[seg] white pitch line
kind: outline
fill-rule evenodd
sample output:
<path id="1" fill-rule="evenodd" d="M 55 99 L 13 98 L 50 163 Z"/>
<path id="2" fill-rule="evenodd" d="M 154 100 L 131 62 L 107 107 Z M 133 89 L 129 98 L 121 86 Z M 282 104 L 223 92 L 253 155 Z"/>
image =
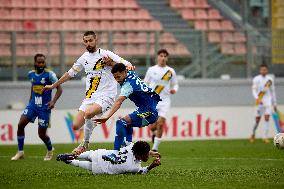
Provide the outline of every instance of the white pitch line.
<path id="1" fill-rule="evenodd" d="M 201 160 L 209 160 L 207 159 L 214 160 L 252 160 L 269 161 L 283 161 L 284 159 L 270 158 L 247 158 L 231 157 L 217 158 L 211 157 L 213 158 L 207 157 L 188 157 L 184 158 L 172 157 L 168 157 L 166 158 L 167 160 L 172 159 L 184 159 Z M 44 157 L 45 156 L 26 156 L 27 159 L 31 158 L 40 159 Z M 0 154 L 0 158 L 10 158 L 13 156 L 1 156 Z"/>

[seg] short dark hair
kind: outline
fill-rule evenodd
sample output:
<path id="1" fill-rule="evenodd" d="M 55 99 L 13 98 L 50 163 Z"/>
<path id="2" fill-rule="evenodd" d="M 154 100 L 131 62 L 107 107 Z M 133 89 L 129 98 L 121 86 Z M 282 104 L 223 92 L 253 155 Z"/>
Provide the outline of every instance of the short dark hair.
<path id="1" fill-rule="evenodd" d="M 38 53 L 36 54 L 35 54 L 34 58 L 34 62 L 36 62 L 37 58 L 40 57 L 44 57 L 44 60 L 46 58 L 44 54 Z"/>
<path id="2" fill-rule="evenodd" d="M 94 38 L 96 38 L 96 33 L 93 31 L 86 31 L 83 36 L 93 35 Z"/>
<path id="3" fill-rule="evenodd" d="M 148 154 L 150 150 L 150 145 L 145 141 L 139 141 L 135 142 L 132 148 L 133 154 L 138 156 L 142 156 Z"/>
<path id="4" fill-rule="evenodd" d="M 111 73 L 112 71 L 112 74 L 119 72 L 122 72 L 126 70 L 126 66 L 122 63 L 119 63 L 115 64 L 112 68 Z"/>
<path id="5" fill-rule="evenodd" d="M 165 49 L 160 49 L 157 53 L 157 55 L 159 55 L 163 53 L 164 54 L 166 54 L 166 56 L 169 56 L 169 54 L 167 50 Z"/>
<path id="6" fill-rule="evenodd" d="M 258 67 L 262 68 L 263 67 L 268 68 L 268 65 L 265 63 L 263 63 Z"/>

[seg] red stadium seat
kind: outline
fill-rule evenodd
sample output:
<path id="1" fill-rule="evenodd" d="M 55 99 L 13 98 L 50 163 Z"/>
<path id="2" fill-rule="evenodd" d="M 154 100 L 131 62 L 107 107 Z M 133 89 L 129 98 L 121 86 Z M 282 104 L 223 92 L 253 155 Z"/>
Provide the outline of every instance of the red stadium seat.
<path id="1" fill-rule="evenodd" d="M 123 44 L 127 43 L 127 40 L 125 34 L 121 32 L 115 32 L 113 35 L 113 43 L 116 44 Z"/>
<path id="2" fill-rule="evenodd" d="M 27 31 L 35 31 L 36 29 L 36 25 L 34 21 L 24 21 L 23 24 L 23 29 Z"/>
<path id="3" fill-rule="evenodd" d="M 50 9 L 49 14 L 49 18 L 53 19 L 57 19 L 62 18 L 62 11 L 59 9 Z"/>
<path id="4" fill-rule="evenodd" d="M 10 46 L 2 46 L 1 44 L 0 49 L 0 56 L 6 57 L 4 56 L 10 57 L 11 55 L 11 51 L 9 47 Z"/>
<path id="5" fill-rule="evenodd" d="M 220 32 L 209 32 L 208 35 L 208 41 L 212 43 L 217 43 L 221 42 L 221 39 Z"/>
<path id="6" fill-rule="evenodd" d="M 62 25 L 62 29 L 65 30 L 69 31 L 67 30 L 71 31 L 69 30 L 74 30 L 75 29 L 74 26 L 74 21 L 63 21 Z"/>
<path id="7" fill-rule="evenodd" d="M 160 41 L 162 43 L 177 43 L 177 41 L 172 33 L 171 33 L 165 32 L 167 33 L 162 33 L 160 36 L 159 42 Z"/>
<path id="8" fill-rule="evenodd" d="M 138 8 L 137 2 L 134 0 L 125 0 L 125 8 Z"/>
<path id="9" fill-rule="evenodd" d="M 137 11 L 136 11 L 133 9 L 126 9 L 125 14 L 125 15 L 127 18 L 128 19 L 133 19 L 137 18 L 138 14 L 137 16 Z"/>
<path id="10" fill-rule="evenodd" d="M 135 30 L 137 28 L 138 22 L 134 21 L 126 21 L 125 25 L 125 29 L 128 30 Z"/>
<path id="11" fill-rule="evenodd" d="M 88 2 L 90 1 L 86 0 L 75 0 L 75 6 L 79 8 L 87 8 L 88 6 Z"/>
<path id="12" fill-rule="evenodd" d="M 36 30 L 41 30 L 45 31 L 49 30 L 49 23 L 46 21 L 40 20 L 42 21 L 38 21 L 34 24 L 36 24 Z"/>
<path id="13" fill-rule="evenodd" d="M 224 28 L 221 28 L 221 25 L 219 21 L 213 20 L 211 21 L 210 19 L 208 26 L 209 24 L 209 30 L 220 30 Z"/>
<path id="14" fill-rule="evenodd" d="M 88 12 L 88 16 L 87 17 L 88 19 L 92 19 L 93 21 L 93 19 L 98 20 L 101 18 L 100 15 L 100 11 L 97 9 L 89 9 Z"/>
<path id="15" fill-rule="evenodd" d="M 246 40 L 245 34 L 241 32 L 235 32 L 234 35 L 234 41 L 237 42 L 245 42 Z"/>
<path id="16" fill-rule="evenodd" d="M 99 29 L 104 30 L 112 30 L 112 25 L 111 21 L 102 21 L 101 20 Z"/>
<path id="17" fill-rule="evenodd" d="M 75 12 L 75 17 L 78 19 L 86 19 L 88 15 L 88 12 L 86 10 L 82 9 L 76 9 Z"/>
<path id="18" fill-rule="evenodd" d="M 95 30 L 100 29 L 100 23 L 97 21 L 88 21 L 87 26 L 88 30 Z"/>
<path id="19" fill-rule="evenodd" d="M 209 8 L 210 7 L 207 2 L 207 0 L 196 0 L 195 2 L 195 6 L 199 8 Z"/>
<path id="20" fill-rule="evenodd" d="M 75 6 L 76 4 L 76 0 L 63 0 L 63 7 L 66 8 L 70 8 Z"/>
<path id="21" fill-rule="evenodd" d="M 150 20 L 150 29 L 153 30 L 162 30 L 163 29 L 161 23 L 160 22 L 156 20 L 152 20 L 151 22 Z M 147 28 L 147 24 L 146 26 L 145 24 L 143 29 Z"/>
<path id="22" fill-rule="evenodd" d="M 243 55 L 247 53 L 246 47 L 244 43 L 239 43 L 235 44 L 235 54 L 239 55 Z"/>
<path id="23" fill-rule="evenodd" d="M 11 9 L 11 13 L 10 14 L 11 18 L 17 20 L 18 19 L 22 19 L 24 17 L 24 13 L 23 9 L 19 9 L 15 8 L 17 9 Z M 1 15 L 0 13 L 1 18 L 3 18 L 4 17 L 5 19 L 5 15 Z M 5 12 L 1 10 L 0 12 L 5 14 Z"/>
<path id="24" fill-rule="evenodd" d="M 24 4 L 24 0 L 11 0 L 11 6 L 14 7 L 22 7 L 20 8 L 24 7 L 25 3 Z"/>
<path id="25" fill-rule="evenodd" d="M 0 4 L 1 2 L 1 7 L 11 7 L 12 5 L 12 1 L 10 0 L 1 0 Z"/>
<path id="26" fill-rule="evenodd" d="M 76 21 L 75 24 L 75 28 L 73 29 L 78 30 L 82 31 L 81 30 L 83 31 L 87 29 L 86 28 L 88 27 L 88 25 L 87 21 Z"/>
<path id="27" fill-rule="evenodd" d="M 25 9 L 24 12 L 24 18 L 26 19 L 30 19 L 37 18 L 37 14 L 36 9 Z"/>
<path id="28" fill-rule="evenodd" d="M 33 8 L 37 7 L 37 1 L 35 0 L 26 0 L 24 1 L 25 7 L 29 8 Z"/>
<path id="29" fill-rule="evenodd" d="M 112 25 L 112 29 L 115 30 L 124 30 L 125 26 L 125 22 L 123 21 L 113 21 Z"/>
<path id="30" fill-rule="evenodd" d="M 100 8 L 107 8 L 108 9 L 114 7 L 111 5 L 113 5 L 111 0 L 102 0 L 104 1 L 100 1 Z"/>
<path id="31" fill-rule="evenodd" d="M 73 10 L 71 9 L 63 9 L 63 18 L 65 18 L 67 20 L 71 18 L 74 18 L 75 15 Z"/>
<path id="32" fill-rule="evenodd" d="M 235 53 L 234 50 L 234 45 L 230 43 L 222 43 L 221 46 L 221 52 L 224 54 L 231 55 Z"/>
<path id="33" fill-rule="evenodd" d="M 87 7 L 88 6 L 90 8 L 99 8 L 100 6 L 100 0 L 89 0 L 88 3 Z"/>
<path id="34" fill-rule="evenodd" d="M 55 8 L 59 8 L 63 7 L 62 1 L 60 0 L 49 0 L 50 4 L 51 7 Z"/>
<path id="35" fill-rule="evenodd" d="M 40 8 L 49 8 L 50 6 L 50 2 L 49 1 L 41 0 L 37 0 L 37 7 Z"/>
<path id="36" fill-rule="evenodd" d="M 112 20 L 113 18 L 112 12 L 111 9 L 101 9 L 100 12 L 100 19 L 105 20 Z"/>
<path id="37" fill-rule="evenodd" d="M 223 32 L 222 35 L 222 42 L 233 42 L 234 41 L 233 34 L 232 32 Z"/>
<path id="38" fill-rule="evenodd" d="M 227 20 L 223 20 L 222 19 L 221 24 L 222 29 L 227 30 L 234 30 L 234 27 L 231 21 Z"/>
<path id="39" fill-rule="evenodd" d="M 208 29 L 207 24 L 207 22 L 203 20 L 196 20 L 194 23 L 194 25 L 195 29 L 200 30 L 207 30 Z"/>
<path id="40" fill-rule="evenodd" d="M 37 18 L 42 19 L 49 19 L 49 10 L 47 9 L 37 9 Z"/>
<path id="41" fill-rule="evenodd" d="M 170 0 L 170 6 L 174 8 L 183 8 L 184 4 L 183 6 L 183 0 Z"/>
<path id="42" fill-rule="evenodd" d="M 195 15 L 196 19 L 208 19 L 208 17 L 207 13 L 205 9 L 199 9 L 195 10 Z"/>
<path id="43" fill-rule="evenodd" d="M 188 8 L 194 8 L 196 6 L 194 0 L 183 0 L 183 7 Z"/>
<path id="44" fill-rule="evenodd" d="M 127 18 L 127 17 L 124 10 L 122 9 L 114 9 L 113 12 L 113 18 L 116 19 L 121 20 Z"/>
<path id="45" fill-rule="evenodd" d="M 222 19 L 222 16 L 221 16 L 219 11 L 216 9 L 209 9 L 208 12 L 208 19 Z"/>
<path id="46" fill-rule="evenodd" d="M 184 9 L 181 11 L 181 15 L 183 19 L 188 20 L 194 20 L 195 18 L 194 10 L 192 9 Z"/>
<path id="47" fill-rule="evenodd" d="M 120 8 L 124 8 L 125 6 L 125 1 L 123 0 L 116 0 L 114 1 L 113 2 L 113 6 L 115 9 Z"/>
<path id="48" fill-rule="evenodd" d="M 138 10 L 138 13 L 136 14 L 136 18 L 139 19 L 151 19 L 151 17 L 148 11 L 143 9 Z"/>
<path id="49" fill-rule="evenodd" d="M 10 33 L 0 33 L 0 38 L 1 44 L 10 44 L 11 42 L 11 37 Z"/>

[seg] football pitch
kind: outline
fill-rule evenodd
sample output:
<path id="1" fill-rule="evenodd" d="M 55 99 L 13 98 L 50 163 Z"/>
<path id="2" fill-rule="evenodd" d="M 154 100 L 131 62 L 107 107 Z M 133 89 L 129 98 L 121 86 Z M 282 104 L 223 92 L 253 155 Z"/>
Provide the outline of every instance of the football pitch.
<path id="1" fill-rule="evenodd" d="M 162 156 L 161 163 L 163 164 L 146 175 L 135 175 L 131 174 L 117 175 L 93 175 L 88 171 L 54 160 L 44 163 L 43 158 L 46 152 L 44 145 L 25 145 L 25 159 L 14 162 L 9 159 L 16 153 L 16 146 L 0 146 L 0 188 L 4 189 L 11 188 L 90 188 L 126 188 L 130 189 L 149 188 L 251 188 L 284 188 L 284 150 L 279 150 L 274 147 L 272 143 L 268 144 L 263 144 L 259 139 L 252 145 L 246 140 L 221 140 L 217 141 L 191 141 L 163 142 L 160 146 L 160 151 Z M 75 144 L 55 144 L 55 154 L 69 152 L 77 145 Z M 104 148 L 112 149 L 112 143 L 99 143 L 91 145 L 91 149 Z"/>

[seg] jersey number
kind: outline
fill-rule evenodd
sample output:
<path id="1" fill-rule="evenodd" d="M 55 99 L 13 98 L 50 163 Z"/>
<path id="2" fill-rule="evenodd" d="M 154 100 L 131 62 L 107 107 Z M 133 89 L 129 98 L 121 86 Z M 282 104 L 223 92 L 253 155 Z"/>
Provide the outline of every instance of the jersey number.
<path id="1" fill-rule="evenodd" d="M 123 152 L 119 151 L 117 158 L 117 164 L 121 164 L 126 162 L 127 158 L 126 154 L 129 152 L 126 150 Z"/>
<path id="2" fill-rule="evenodd" d="M 91 98 L 92 94 L 96 91 L 99 85 L 101 78 L 100 76 L 96 76 L 90 79 L 90 86 L 88 90 L 86 92 L 86 98 Z"/>

